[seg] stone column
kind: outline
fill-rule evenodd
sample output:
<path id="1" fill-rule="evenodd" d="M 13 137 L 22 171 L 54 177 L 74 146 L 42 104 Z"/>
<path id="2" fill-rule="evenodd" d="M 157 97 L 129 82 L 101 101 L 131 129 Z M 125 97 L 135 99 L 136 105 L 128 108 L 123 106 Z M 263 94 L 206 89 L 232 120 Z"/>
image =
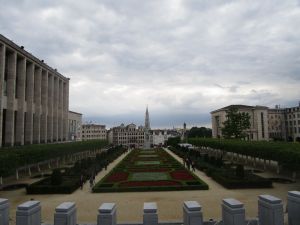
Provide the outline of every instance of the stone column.
<path id="1" fill-rule="evenodd" d="M 14 139 L 15 131 L 14 133 L 15 123 L 15 95 L 16 87 L 15 89 L 16 83 L 16 72 L 17 56 L 16 52 L 12 52 L 7 55 L 8 66 L 7 71 L 7 104 L 6 115 L 5 136 L 5 145 L 8 146 L 13 146 L 15 137 Z"/>
<path id="2" fill-rule="evenodd" d="M 26 103 L 26 107 L 25 126 L 25 144 L 32 144 L 33 142 L 33 107 L 34 87 L 34 65 L 32 62 L 28 61 L 27 60 L 26 69 L 26 90 L 25 88 L 26 95 L 26 99 L 25 97 Z"/>
<path id="3" fill-rule="evenodd" d="M 284 225 L 283 204 L 281 200 L 281 199 L 275 197 L 270 195 L 261 195 L 259 196 L 258 205 L 258 212 L 259 224 L 262 225 Z"/>
<path id="4" fill-rule="evenodd" d="M 3 225 L 9 225 L 9 204 L 8 199 L 6 199 L 0 198 L 0 224 Z"/>
<path id="5" fill-rule="evenodd" d="M 185 201 L 183 207 L 183 225 L 203 225 L 203 215 L 201 211 L 201 206 L 198 202 L 194 201 Z"/>
<path id="6" fill-rule="evenodd" d="M 41 119 L 41 138 L 40 138 L 42 143 L 47 143 L 47 121 L 48 103 L 48 72 L 45 70 L 42 71 L 41 91 L 41 107 L 42 105 L 41 114 L 42 112 Z"/>
<path id="7" fill-rule="evenodd" d="M 53 91 L 54 93 L 53 110 L 53 139 L 54 141 L 58 141 L 58 102 L 59 86 L 58 77 L 55 76 L 54 79 L 54 87 Z"/>
<path id="8" fill-rule="evenodd" d="M 58 111 L 59 117 L 58 115 L 59 120 L 58 124 L 59 130 L 59 140 L 62 141 L 63 141 L 63 119 L 64 115 L 63 106 L 63 82 L 60 78 L 59 83 L 59 113 Z"/>
<path id="9" fill-rule="evenodd" d="M 48 73 L 48 111 L 47 128 L 47 136 L 48 142 L 52 142 L 53 140 L 53 94 L 54 76 L 52 74 Z"/>
<path id="10" fill-rule="evenodd" d="M 56 207 L 54 217 L 54 225 L 75 225 L 77 224 L 76 213 L 76 207 L 74 202 L 65 202 Z"/>
<path id="11" fill-rule="evenodd" d="M 34 79 L 34 100 L 35 110 L 34 117 L 33 136 L 33 142 L 36 143 L 40 143 L 40 128 L 41 110 L 41 82 L 42 70 L 40 67 L 36 67 L 38 68 L 35 68 Z"/>
<path id="12" fill-rule="evenodd" d="M 222 208 L 222 215 L 223 225 L 245 225 L 246 221 L 245 220 L 245 209 L 243 204 L 237 200 L 230 198 L 226 199 L 223 199 Z"/>
<path id="13" fill-rule="evenodd" d="M 0 83 L 3 84 L 4 84 L 4 80 L 5 62 L 5 47 L 4 45 L 0 45 Z M 2 132 L 3 110 L 3 85 L 0 85 L 0 147 L 2 147 Z"/>
<path id="14" fill-rule="evenodd" d="M 17 77 L 18 81 L 17 86 L 17 92 L 18 108 L 16 122 L 16 132 L 15 145 L 24 145 L 24 123 L 25 117 L 24 119 L 25 105 L 25 92 L 26 72 L 26 62 L 25 58 L 18 58 L 17 61 Z"/>
<path id="15" fill-rule="evenodd" d="M 117 224 L 116 217 L 116 207 L 115 203 L 104 203 L 98 208 L 99 213 L 97 217 L 97 225 L 115 225 Z"/>
<path id="16" fill-rule="evenodd" d="M 68 120 L 69 104 L 69 79 L 67 79 L 64 83 L 64 104 L 63 102 L 64 108 L 64 140 L 68 140 L 69 136 L 68 138 Z"/>
<path id="17" fill-rule="evenodd" d="M 17 207 L 16 216 L 16 225 L 41 225 L 41 209 L 40 202 L 38 201 L 29 201 L 22 204 Z"/>
<path id="18" fill-rule="evenodd" d="M 158 219 L 157 208 L 157 204 L 154 202 L 146 202 L 145 204 L 144 202 L 144 207 L 143 212 L 144 210 L 143 219 L 143 225 L 158 225 Z"/>
<path id="19" fill-rule="evenodd" d="M 291 225 L 299 225 L 300 223 L 300 192 L 298 191 L 289 191 L 288 194 L 288 201 L 287 205 L 288 217 L 288 224 Z"/>

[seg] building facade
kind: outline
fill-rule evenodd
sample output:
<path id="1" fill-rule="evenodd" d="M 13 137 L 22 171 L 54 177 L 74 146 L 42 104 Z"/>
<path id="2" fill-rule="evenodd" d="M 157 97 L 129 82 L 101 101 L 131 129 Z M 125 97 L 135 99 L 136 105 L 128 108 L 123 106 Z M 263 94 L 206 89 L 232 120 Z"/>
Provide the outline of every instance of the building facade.
<path id="1" fill-rule="evenodd" d="M 82 140 L 81 136 L 82 118 L 82 114 L 77 112 L 69 111 L 68 116 L 68 139 L 71 141 L 80 141 Z"/>
<path id="2" fill-rule="evenodd" d="M 154 146 L 163 146 L 166 142 L 168 139 L 168 137 L 167 130 L 162 130 L 156 129 L 158 130 L 151 130 L 151 138 L 150 136 L 151 144 Z"/>
<path id="3" fill-rule="evenodd" d="M 107 132 L 106 127 L 105 125 L 93 124 L 83 124 L 82 127 L 82 139 L 83 141 L 88 140 L 92 140 L 96 139 L 101 140 L 107 140 Z"/>
<path id="4" fill-rule="evenodd" d="M 145 139 L 145 134 L 144 127 L 140 126 L 138 127 L 134 124 L 133 123 L 126 126 L 123 124 L 117 127 L 115 127 L 111 129 L 112 135 L 112 140 L 114 145 L 122 145 L 130 147 L 138 148 L 142 148 L 144 147 Z"/>
<path id="5" fill-rule="evenodd" d="M 11 146 L 38 143 L 42 143 L 64 141 L 68 139 L 68 122 L 69 100 L 69 79 L 60 74 L 57 70 L 50 67 L 41 60 L 24 50 L 23 46 L 18 46 L 0 34 L 0 114 L 0 146 Z"/>
<path id="6" fill-rule="evenodd" d="M 244 112 L 249 114 L 250 118 L 250 129 L 246 130 L 248 140 L 269 140 L 268 125 L 268 108 L 263 106 L 256 106 L 236 105 L 231 105 L 211 112 L 212 126 L 212 134 L 213 138 L 223 137 L 222 132 L 223 124 L 226 120 L 226 111 L 231 107 L 237 107 L 239 112 Z"/>
<path id="7" fill-rule="evenodd" d="M 240 112 L 244 112 L 249 113 L 250 117 L 251 128 L 247 131 L 249 140 L 277 140 L 296 141 L 300 141 L 300 102 L 299 105 L 294 107 L 286 108 L 280 108 L 279 106 L 275 106 L 275 108 L 270 108 L 263 106 L 256 106 L 234 105 L 238 108 Z M 211 112 L 212 126 L 212 133 L 214 138 L 222 137 L 222 131 L 223 123 L 226 119 L 226 110 L 232 106 L 228 106 Z"/>

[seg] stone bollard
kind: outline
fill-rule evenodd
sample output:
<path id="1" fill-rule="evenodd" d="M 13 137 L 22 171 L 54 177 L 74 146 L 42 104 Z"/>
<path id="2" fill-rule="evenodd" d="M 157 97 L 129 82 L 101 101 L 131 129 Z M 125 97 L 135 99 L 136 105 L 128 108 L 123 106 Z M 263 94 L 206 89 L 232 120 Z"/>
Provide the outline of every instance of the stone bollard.
<path id="1" fill-rule="evenodd" d="M 300 192 L 298 191 L 289 191 L 288 194 L 288 201 L 287 205 L 288 217 L 288 224 L 291 225 L 299 225 L 300 223 Z"/>
<path id="2" fill-rule="evenodd" d="M 144 211 L 143 218 L 143 225 L 158 225 L 158 219 L 157 208 L 157 204 L 154 202 L 147 202 L 143 204 L 145 205 L 144 206 L 143 213 Z"/>
<path id="3" fill-rule="evenodd" d="M 103 203 L 99 208 L 98 210 L 99 212 L 97 219 L 97 225 L 116 225 L 116 204 L 114 203 Z"/>
<path id="4" fill-rule="evenodd" d="M 0 198 L 0 225 L 8 225 L 9 223 L 9 204 L 8 199 L 6 199 Z"/>
<path id="5" fill-rule="evenodd" d="M 16 216 L 16 225 L 41 225 L 41 209 L 40 202 L 38 201 L 28 201 L 22 204 L 17 207 Z"/>
<path id="6" fill-rule="evenodd" d="M 223 199 L 222 208 L 222 215 L 223 225 L 245 225 L 245 209 L 243 203 L 235 199 L 229 198 L 227 199 Z"/>
<path id="7" fill-rule="evenodd" d="M 259 224 L 262 225 L 283 225 L 284 223 L 283 205 L 282 200 L 273 196 L 269 195 L 261 195 L 259 196 L 258 205 L 258 212 Z"/>
<path id="8" fill-rule="evenodd" d="M 183 225 L 203 225 L 203 215 L 201 211 L 201 206 L 198 202 L 194 201 L 185 201 L 183 207 Z"/>
<path id="9" fill-rule="evenodd" d="M 76 214 L 76 207 L 74 202 L 65 202 L 56 207 L 54 217 L 54 225 L 76 225 L 77 221 Z"/>

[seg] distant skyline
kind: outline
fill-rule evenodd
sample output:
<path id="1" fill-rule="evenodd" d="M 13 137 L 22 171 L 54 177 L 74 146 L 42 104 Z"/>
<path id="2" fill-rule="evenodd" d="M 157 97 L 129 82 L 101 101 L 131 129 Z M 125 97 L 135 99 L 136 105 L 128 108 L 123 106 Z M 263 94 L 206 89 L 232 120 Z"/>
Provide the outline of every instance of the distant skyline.
<path id="1" fill-rule="evenodd" d="M 188 126 L 210 126 L 210 111 L 232 104 L 258 105 L 290 107 L 298 105 L 300 98 L 300 0 L 292 0 L 213 1 L 205 0 L 153 0 L 149 1 L 131 0 L 102 1 L 92 0 L 74 2 L 70 0 L 47 0 L 43 1 L 25 0 L 14 0 L 8 1 L 0 0 L 3 9 L 0 13 L 0 33 L 20 45 L 37 57 L 70 79 L 70 110 L 82 113 L 85 121 L 93 121 L 110 127 L 133 122 L 138 125 L 143 125 L 146 105 L 149 105 L 151 128 L 162 128 L 181 127 L 185 121 Z"/>

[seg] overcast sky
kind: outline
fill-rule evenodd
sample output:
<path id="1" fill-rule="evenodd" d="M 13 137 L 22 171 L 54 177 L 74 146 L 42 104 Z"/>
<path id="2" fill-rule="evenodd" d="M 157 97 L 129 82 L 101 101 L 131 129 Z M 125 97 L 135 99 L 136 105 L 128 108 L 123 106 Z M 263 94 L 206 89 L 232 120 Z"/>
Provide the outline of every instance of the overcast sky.
<path id="1" fill-rule="evenodd" d="M 81 1 L 67 0 L 0 0 L 0 33 L 20 45 L 24 45 L 25 49 L 54 68 L 64 75 L 70 78 L 70 110 L 82 113 L 85 121 L 91 121 L 105 124 L 109 127 L 132 122 L 138 125 L 143 123 L 145 110 L 147 103 L 149 107 L 151 127 L 177 127 L 186 122 L 189 127 L 197 125 L 210 126 L 210 111 L 231 104 L 263 105 L 272 107 L 276 104 L 283 106 L 297 106 L 300 99 L 300 0 L 251 0 L 247 1 L 193 0 L 88 0 Z"/>

